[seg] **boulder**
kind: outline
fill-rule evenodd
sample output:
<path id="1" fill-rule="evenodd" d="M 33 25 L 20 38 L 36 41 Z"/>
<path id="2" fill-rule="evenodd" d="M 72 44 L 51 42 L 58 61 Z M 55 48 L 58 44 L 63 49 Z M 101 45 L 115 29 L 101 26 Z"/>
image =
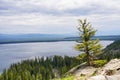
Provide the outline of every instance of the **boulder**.
<path id="1" fill-rule="evenodd" d="M 91 77 L 87 80 L 120 80 L 120 75 L 116 75 L 108 76 L 100 75 L 96 75 L 98 76 Z"/>
<path id="2" fill-rule="evenodd" d="M 87 80 L 106 80 L 105 76 L 101 75 L 99 75 L 97 76 L 91 77 Z"/>
<path id="3" fill-rule="evenodd" d="M 98 70 L 98 74 L 107 75 L 111 75 L 120 74 L 119 71 L 120 73 L 120 59 L 112 59 L 112 60 L 102 67 L 102 69 Z"/>

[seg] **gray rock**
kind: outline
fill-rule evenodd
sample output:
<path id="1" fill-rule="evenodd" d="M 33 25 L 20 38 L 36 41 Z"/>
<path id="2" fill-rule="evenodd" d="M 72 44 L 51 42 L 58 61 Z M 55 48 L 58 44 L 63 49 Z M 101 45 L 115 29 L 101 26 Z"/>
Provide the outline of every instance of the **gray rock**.
<path id="1" fill-rule="evenodd" d="M 95 76 L 88 79 L 89 80 L 106 80 L 105 76 L 101 75 L 97 75 L 99 76 Z"/>
<path id="2" fill-rule="evenodd" d="M 99 76 L 95 76 L 88 79 L 89 80 L 120 80 L 120 75 L 114 75 L 110 76 L 98 75 Z"/>

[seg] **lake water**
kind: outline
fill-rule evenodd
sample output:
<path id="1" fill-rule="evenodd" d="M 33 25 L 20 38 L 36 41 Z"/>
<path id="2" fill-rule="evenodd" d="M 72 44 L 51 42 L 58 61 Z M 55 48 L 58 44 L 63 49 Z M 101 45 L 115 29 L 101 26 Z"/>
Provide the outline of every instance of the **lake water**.
<path id="1" fill-rule="evenodd" d="M 24 43 L 8 44 L 0 44 L 0 71 L 1 73 L 4 68 L 8 68 L 10 65 L 10 64 L 26 59 L 31 59 L 35 57 L 50 56 L 56 55 L 65 56 L 63 55 L 72 56 L 78 56 L 76 55 L 80 54 L 80 52 L 75 50 L 74 48 L 77 43 L 74 41 L 62 41 L 58 42 L 46 42 L 30 43 Z M 100 41 L 100 42 L 103 46 L 104 47 L 105 47 L 114 41 Z"/>

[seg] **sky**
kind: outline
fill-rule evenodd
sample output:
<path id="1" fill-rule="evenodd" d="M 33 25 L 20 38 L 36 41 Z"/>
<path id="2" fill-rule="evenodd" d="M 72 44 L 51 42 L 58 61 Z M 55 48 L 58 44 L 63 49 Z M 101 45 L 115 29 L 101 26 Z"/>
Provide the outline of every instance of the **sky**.
<path id="1" fill-rule="evenodd" d="M 0 34 L 77 34 L 78 32 L 76 26 L 78 26 L 78 19 L 87 19 L 97 31 L 97 35 L 120 35 L 120 0 L 0 0 Z"/>

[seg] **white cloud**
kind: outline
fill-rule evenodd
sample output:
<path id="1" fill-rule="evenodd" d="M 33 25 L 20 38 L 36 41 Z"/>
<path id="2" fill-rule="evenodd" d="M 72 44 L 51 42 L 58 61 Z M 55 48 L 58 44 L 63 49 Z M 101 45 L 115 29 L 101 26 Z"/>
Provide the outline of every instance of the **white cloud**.
<path id="1" fill-rule="evenodd" d="M 96 8 L 95 9 L 97 8 L 101 10 L 98 11 L 104 11 L 108 9 L 120 11 L 120 7 L 119 3 L 120 5 L 120 0 L 114 0 L 116 1 L 112 0 L 107 1 L 109 0 L 1 0 L 5 3 L 6 3 L 5 5 L 10 7 L 11 5 L 12 9 L 14 6 L 15 10 L 17 8 L 23 10 L 23 11 L 28 10 L 28 11 L 32 9 L 37 9 L 39 12 L 39 9 L 43 8 L 41 9 L 51 10 L 62 11 L 74 9 L 87 9 L 94 8 L 92 9 Z M 97 10 L 93 10 L 95 11 Z"/>
<path id="2" fill-rule="evenodd" d="M 87 18 L 92 23 L 95 28 L 100 30 L 101 31 L 109 30 L 117 28 L 117 30 L 120 29 L 118 23 L 120 20 L 120 15 L 119 17 L 120 11 L 120 0 L 91 0 L 93 1 L 89 0 L 2 0 L 0 1 L 4 4 L 0 5 L 0 13 L 3 13 L 1 14 L 0 15 L 0 33 L 30 33 L 49 32 L 59 33 L 62 32 L 74 32 L 76 31 L 76 27 L 74 27 L 78 24 L 77 21 L 78 19 L 82 19 Z M 114 25 L 116 21 L 118 25 L 114 26 Z M 82 13 L 84 14 L 81 14 Z M 110 23 L 112 24 L 109 24 Z"/>

